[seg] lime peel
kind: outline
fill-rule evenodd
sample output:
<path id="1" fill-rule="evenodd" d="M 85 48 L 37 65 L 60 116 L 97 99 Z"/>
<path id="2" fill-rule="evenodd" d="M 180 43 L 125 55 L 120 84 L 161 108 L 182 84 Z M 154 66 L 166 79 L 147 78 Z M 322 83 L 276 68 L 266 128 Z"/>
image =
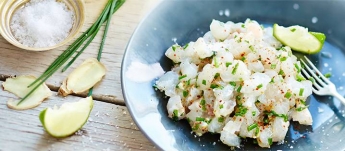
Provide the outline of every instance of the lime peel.
<path id="1" fill-rule="evenodd" d="M 308 29 L 304 27 L 296 25 L 288 27 L 279 26 L 278 24 L 274 24 L 273 29 L 273 36 L 279 41 L 283 44 L 290 47 L 292 50 L 307 54 L 315 54 L 319 52 L 322 48 L 326 37 L 323 33 L 315 32 L 308 32 Z"/>
<path id="2" fill-rule="evenodd" d="M 51 108 L 47 108 L 40 112 L 39 118 L 43 126 L 48 133 L 54 137 L 60 138 L 62 137 L 66 137 L 73 134 L 80 129 L 81 129 L 88 119 L 90 114 L 93 107 L 93 100 L 91 96 L 84 98 L 76 102 L 69 102 L 62 104 L 60 108 L 57 108 L 55 105 L 53 109 Z"/>

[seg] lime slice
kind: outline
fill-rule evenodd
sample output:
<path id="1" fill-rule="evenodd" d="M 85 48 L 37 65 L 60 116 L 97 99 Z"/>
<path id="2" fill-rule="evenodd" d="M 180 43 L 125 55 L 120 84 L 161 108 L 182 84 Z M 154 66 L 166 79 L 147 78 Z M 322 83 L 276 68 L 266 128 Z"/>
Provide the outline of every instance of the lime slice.
<path id="1" fill-rule="evenodd" d="M 93 107 L 93 101 L 92 97 L 88 97 L 82 99 L 77 102 L 69 102 L 62 104 L 60 108 L 58 109 L 55 105 L 54 109 L 48 108 L 47 108 L 40 112 L 39 118 L 43 126 L 49 134 L 55 137 L 65 137 L 70 135 L 74 133 L 82 127 L 86 122 Z"/>
<path id="2" fill-rule="evenodd" d="M 278 24 L 274 24 L 273 29 L 273 36 L 283 44 L 290 47 L 293 50 L 307 54 L 314 54 L 319 52 L 322 48 L 326 37 L 323 33 L 313 32 L 308 32 L 308 29 L 297 25 L 288 27 L 279 26 Z"/>

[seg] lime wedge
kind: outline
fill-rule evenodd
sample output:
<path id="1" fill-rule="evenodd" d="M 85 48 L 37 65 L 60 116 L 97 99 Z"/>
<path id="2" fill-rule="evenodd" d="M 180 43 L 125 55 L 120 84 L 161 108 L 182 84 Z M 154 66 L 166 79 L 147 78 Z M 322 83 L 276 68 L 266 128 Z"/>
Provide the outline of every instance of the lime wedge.
<path id="1" fill-rule="evenodd" d="M 92 97 L 88 97 L 82 99 L 77 102 L 69 102 L 62 104 L 60 108 L 54 107 L 54 109 L 48 108 L 47 108 L 40 112 L 39 118 L 43 126 L 49 134 L 55 137 L 65 137 L 70 135 L 74 133 L 82 127 L 86 122 L 93 107 L 93 101 Z"/>
<path id="2" fill-rule="evenodd" d="M 326 37 L 323 33 L 313 32 L 308 32 L 308 29 L 297 25 L 288 27 L 279 26 L 278 24 L 274 24 L 273 29 L 273 36 L 283 44 L 290 47 L 292 50 L 300 52 L 307 54 L 314 54 L 319 52 L 322 48 Z"/>

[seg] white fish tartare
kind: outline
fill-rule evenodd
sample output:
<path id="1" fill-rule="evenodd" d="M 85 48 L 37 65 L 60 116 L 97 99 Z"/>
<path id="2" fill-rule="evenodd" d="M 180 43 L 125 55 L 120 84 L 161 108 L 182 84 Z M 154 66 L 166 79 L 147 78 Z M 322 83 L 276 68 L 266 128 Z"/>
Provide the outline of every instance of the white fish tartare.
<path id="1" fill-rule="evenodd" d="M 270 147 L 273 142 L 283 141 L 288 130 L 290 120 L 297 121 L 301 124 L 312 125 L 312 117 L 305 102 L 308 96 L 312 94 L 312 82 L 303 78 L 301 74 L 301 64 L 292 53 L 290 47 L 284 46 L 274 38 L 271 27 L 265 28 L 253 20 L 248 19 L 243 23 L 234 23 L 230 21 L 223 23 L 214 19 L 210 25 L 210 31 L 195 41 L 182 46 L 175 44 L 166 51 L 165 55 L 175 63 L 171 71 L 167 72 L 156 81 L 155 86 L 158 90 L 163 91 L 169 98 L 167 105 L 168 116 L 175 120 L 187 119 L 194 133 L 200 136 L 207 132 L 220 133 L 220 140 L 226 145 L 240 147 L 241 138 L 253 138 L 257 140 L 259 147 Z"/>

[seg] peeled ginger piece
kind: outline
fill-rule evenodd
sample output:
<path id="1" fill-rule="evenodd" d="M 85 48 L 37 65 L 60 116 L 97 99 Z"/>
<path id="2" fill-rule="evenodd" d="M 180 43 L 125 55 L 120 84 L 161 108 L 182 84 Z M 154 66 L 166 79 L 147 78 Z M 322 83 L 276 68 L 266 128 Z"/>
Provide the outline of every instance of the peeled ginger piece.
<path id="1" fill-rule="evenodd" d="M 74 93 L 78 94 L 90 89 L 91 88 L 102 79 L 102 78 L 105 74 L 106 70 L 103 64 L 98 61 L 97 59 L 92 58 L 88 59 L 87 59 L 68 76 L 63 82 L 60 88 L 59 89 L 59 94 L 63 96 L 67 96 L 69 94 Z"/>
<path id="2" fill-rule="evenodd" d="M 44 100 L 45 99 L 52 95 L 52 93 L 45 83 L 43 83 L 28 97 L 20 104 L 18 106 L 17 103 L 21 100 L 14 100 L 12 99 L 8 100 L 7 105 L 9 108 L 19 110 L 23 110 L 33 108 L 41 104 Z M 5 82 L 2 83 L 4 90 L 5 90 L 10 92 L 21 98 L 25 97 L 37 84 L 32 86 L 28 88 L 27 86 L 29 85 L 36 80 L 36 77 L 28 75 L 22 75 L 24 76 L 20 76 L 9 78 L 7 78 Z"/>

